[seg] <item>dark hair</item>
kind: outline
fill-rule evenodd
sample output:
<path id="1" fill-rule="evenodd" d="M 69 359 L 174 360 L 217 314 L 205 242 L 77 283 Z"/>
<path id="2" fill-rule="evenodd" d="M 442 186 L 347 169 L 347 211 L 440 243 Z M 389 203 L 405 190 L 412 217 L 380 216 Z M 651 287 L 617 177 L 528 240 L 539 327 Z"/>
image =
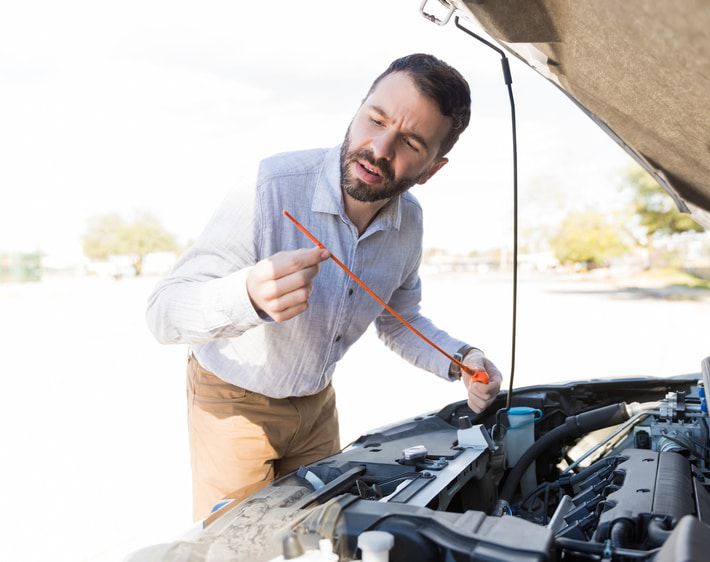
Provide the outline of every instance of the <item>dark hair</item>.
<path id="1" fill-rule="evenodd" d="M 470 89 L 467 82 L 458 71 L 446 63 L 430 54 L 416 53 L 399 58 L 392 62 L 386 70 L 375 79 L 366 97 L 370 95 L 380 81 L 386 76 L 395 72 L 405 72 L 412 78 L 419 92 L 436 102 L 443 116 L 452 117 L 452 126 L 447 135 L 443 140 L 438 156 L 442 157 L 451 150 L 461 134 L 466 128 L 470 119 Z"/>

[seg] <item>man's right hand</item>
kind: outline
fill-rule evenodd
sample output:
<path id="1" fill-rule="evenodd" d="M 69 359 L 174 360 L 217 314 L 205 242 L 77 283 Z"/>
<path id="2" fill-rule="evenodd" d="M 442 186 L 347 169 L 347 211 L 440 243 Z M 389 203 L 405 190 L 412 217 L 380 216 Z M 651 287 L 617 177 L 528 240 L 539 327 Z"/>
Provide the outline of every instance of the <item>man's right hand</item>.
<path id="1" fill-rule="evenodd" d="M 266 314 L 277 322 L 286 321 L 305 311 L 308 306 L 308 299 L 312 291 L 312 280 L 318 272 L 320 263 L 330 257 L 330 252 L 320 248 L 311 248 L 280 252 L 255 264 L 247 278 L 247 290 L 255 309 Z"/>

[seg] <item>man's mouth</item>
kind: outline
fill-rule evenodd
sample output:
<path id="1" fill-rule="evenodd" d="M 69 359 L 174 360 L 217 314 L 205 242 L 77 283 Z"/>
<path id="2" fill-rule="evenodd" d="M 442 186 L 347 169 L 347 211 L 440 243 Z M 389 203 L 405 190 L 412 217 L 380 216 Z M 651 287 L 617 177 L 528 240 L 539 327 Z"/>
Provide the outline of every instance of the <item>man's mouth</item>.
<path id="1" fill-rule="evenodd" d="M 367 184 L 373 184 L 378 182 L 383 179 L 383 175 L 380 169 L 364 160 L 357 160 L 354 162 L 355 166 L 355 171 L 358 177 Z"/>

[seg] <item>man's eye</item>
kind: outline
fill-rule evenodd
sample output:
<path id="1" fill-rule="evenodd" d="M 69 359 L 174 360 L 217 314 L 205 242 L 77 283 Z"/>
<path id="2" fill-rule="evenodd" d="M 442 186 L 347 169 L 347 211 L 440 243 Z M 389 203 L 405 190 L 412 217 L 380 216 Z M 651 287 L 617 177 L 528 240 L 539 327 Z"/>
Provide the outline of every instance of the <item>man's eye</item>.
<path id="1" fill-rule="evenodd" d="M 370 120 L 372 123 L 378 126 L 382 126 L 383 124 L 383 122 L 381 120 L 374 118 L 371 117 Z"/>
<path id="2" fill-rule="evenodd" d="M 408 138 L 404 137 L 404 141 L 407 146 L 414 151 L 417 152 L 419 151 L 418 148 L 415 143 L 414 143 Z"/>

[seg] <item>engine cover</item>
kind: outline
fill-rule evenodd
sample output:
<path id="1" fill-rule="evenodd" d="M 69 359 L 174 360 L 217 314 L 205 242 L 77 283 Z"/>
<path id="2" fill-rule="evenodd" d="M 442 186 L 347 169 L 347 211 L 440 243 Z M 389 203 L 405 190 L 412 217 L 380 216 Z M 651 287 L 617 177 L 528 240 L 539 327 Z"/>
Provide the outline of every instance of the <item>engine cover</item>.
<path id="1" fill-rule="evenodd" d="M 595 535 L 595 539 L 600 541 L 608 538 L 610 527 L 621 518 L 639 524 L 639 517 L 669 516 L 677 521 L 684 516 L 695 512 L 694 494 L 690 464 L 687 458 L 675 452 L 656 452 L 638 449 L 626 449 L 622 455 L 627 459 L 618 465 L 614 475 L 618 488 L 607 496 Z"/>

